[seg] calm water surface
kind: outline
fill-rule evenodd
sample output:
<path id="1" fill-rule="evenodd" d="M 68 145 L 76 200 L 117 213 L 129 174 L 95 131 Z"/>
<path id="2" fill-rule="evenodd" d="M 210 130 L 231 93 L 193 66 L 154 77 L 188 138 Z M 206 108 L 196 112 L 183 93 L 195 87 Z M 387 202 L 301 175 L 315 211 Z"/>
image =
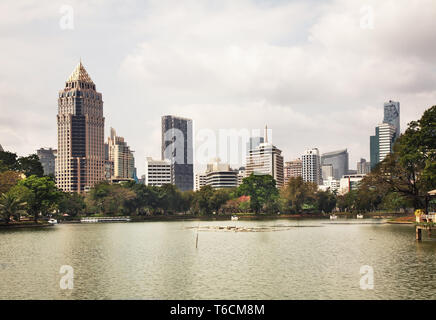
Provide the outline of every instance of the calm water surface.
<path id="1" fill-rule="evenodd" d="M 275 221 L 197 222 L 192 221 L 66 225 L 58 225 L 50 229 L 0 230 L 0 299 L 436 299 L 436 239 L 425 236 L 421 243 L 415 242 L 414 226 L 379 224 L 369 219 L 356 223 L 322 220 L 298 221 L 286 220 Z M 230 225 L 253 227 L 296 226 L 285 231 L 251 232 L 239 232 L 211 231 L 199 232 L 198 248 L 195 247 L 196 230 L 188 228 L 197 226 Z M 74 290 L 60 290 L 59 282 L 62 276 L 59 272 L 61 265 L 71 265 L 74 269 Z M 361 290 L 360 285 L 360 269 L 364 264 L 374 268 L 374 290 Z"/>

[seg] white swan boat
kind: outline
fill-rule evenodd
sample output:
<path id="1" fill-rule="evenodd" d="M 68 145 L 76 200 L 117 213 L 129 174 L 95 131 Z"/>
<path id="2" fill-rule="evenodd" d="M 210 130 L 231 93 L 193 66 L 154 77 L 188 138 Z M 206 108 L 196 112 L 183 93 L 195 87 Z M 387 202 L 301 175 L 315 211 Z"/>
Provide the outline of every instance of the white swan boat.
<path id="1" fill-rule="evenodd" d="M 363 215 L 359 214 L 357 214 L 356 218 L 359 219 L 363 219 Z"/>
<path id="2" fill-rule="evenodd" d="M 239 217 L 237 216 L 231 216 L 231 221 L 238 221 L 239 219 Z"/>
<path id="3" fill-rule="evenodd" d="M 58 223 L 56 219 L 55 219 L 52 218 L 48 220 L 48 223 L 53 224 L 57 224 Z"/>
<path id="4" fill-rule="evenodd" d="M 338 217 L 334 214 L 332 215 L 330 215 L 330 220 L 336 220 L 337 218 Z"/>

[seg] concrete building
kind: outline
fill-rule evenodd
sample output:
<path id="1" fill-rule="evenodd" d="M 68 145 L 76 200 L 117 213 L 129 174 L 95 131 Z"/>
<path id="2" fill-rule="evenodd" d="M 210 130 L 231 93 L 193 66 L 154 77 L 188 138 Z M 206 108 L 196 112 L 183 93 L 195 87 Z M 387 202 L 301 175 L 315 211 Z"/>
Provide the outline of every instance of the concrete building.
<path id="1" fill-rule="evenodd" d="M 172 183 L 176 185 L 181 191 L 193 190 L 194 186 L 193 155 L 193 124 L 191 119 L 184 118 L 168 115 L 162 117 L 162 148 L 161 152 L 162 156 L 162 160 L 166 159 L 171 161 L 172 167 Z"/>
<path id="2" fill-rule="evenodd" d="M 321 159 L 321 166 L 328 165 L 332 165 L 333 175 L 334 179 L 338 180 L 344 175 L 348 174 L 349 166 L 349 155 L 347 149 L 335 151 L 322 154 Z"/>
<path id="3" fill-rule="evenodd" d="M 357 174 L 366 174 L 370 173 L 371 169 L 371 167 L 370 162 L 367 162 L 366 159 L 362 158 L 361 158 L 359 162 L 357 162 Z"/>
<path id="4" fill-rule="evenodd" d="M 37 150 L 37 154 L 44 171 L 44 175 L 50 175 L 55 176 L 56 158 L 57 154 L 57 150 L 51 148 L 47 149 L 41 148 Z"/>
<path id="5" fill-rule="evenodd" d="M 153 160 L 151 156 L 146 158 L 145 170 L 146 174 L 145 175 L 145 184 L 151 186 L 161 186 L 165 184 L 172 184 L 172 179 L 171 162 L 168 160 Z"/>
<path id="6" fill-rule="evenodd" d="M 340 187 L 340 181 L 335 179 L 331 176 L 330 175 L 327 179 L 323 179 L 323 184 L 318 187 L 319 190 L 325 191 L 329 190 L 332 192 L 339 191 Z"/>
<path id="7" fill-rule="evenodd" d="M 288 182 L 290 178 L 301 177 L 302 175 L 302 160 L 300 159 L 296 159 L 294 160 L 285 162 L 284 169 L 284 184 L 286 185 Z"/>
<path id="8" fill-rule="evenodd" d="M 365 176 L 365 174 L 356 174 L 354 175 L 344 175 L 340 180 L 339 194 L 343 195 L 347 193 L 352 190 L 357 190 L 361 181 Z"/>
<path id="9" fill-rule="evenodd" d="M 302 176 L 304 181 L 309 182 L 313 182 L 321 186 L 322 182 L 321 160 L 320 158 L 319 151 L 316 147 L 312 149 L 306 150 L 302 157 Z"/>
<path id="10" fill-rule="evenodd" d="M 253 173 L 258 174 L 271 175 L 275 179 L 278 189 L 284 185 L 283 158 L 281 155 L 281 151 L 275 146 L 268 142 L 267 132 L 267 128 L 265 128 L 265 132 L 264 143 L 260 143 L 255 149 L 249 151 L 246 162 L 246 176 L 249 176 Z"/>
<path id="11" fill-rule="evenodd" d="M 206 185 L 206 173 L 196 173 L 195 178 L 194 191 L 197 191 L 201 189 L 202 187 Z"/>
<path id="12" fill-rule="evenodd" d="M 117 136 L 115 129 L 111 128 L 110 131 L 110 137 L 108 137 L 107 147 L 105 147 L 105 151 L 107 148 L 108 154 L 109 165 L 112 165 L 111 180 L 118 179 L 134 179 L 135 173 L 135 164 L 134 159 L 133 152 L 128 145 L 124 138 L 125 137 Z M 105 172 L 107 169 L 105 167 Z"/>
<path id="13" fill-rule="evenodd" d="M 214 159 L 212 163 L 207 164 L 207 169 L 205 175 L 205 183 L 215 189 L 230 188 L 237 187 L 238 183 L 238 172 L 230 168 L 229 164 L 220 162 L 220 159 Z"/>
<path id="14" fill-rule="evenodd" d="M 104 180 L 104 123 L 102 94 L 96 91 L 96 87 L 81 62 L 80 62 L 67 80 L 64 88 L 59 92 L 58 103 L 57 128 L 58 130 L 58 152 L 56 164 L 56 183 L 57 187 L 66 192 L 76 192 L 81 193 L 87 191 L 97 183 Z"/>
<path id="15" fill-rule="evenodd" d="M 238 186 L 242 184 L 243 182 L 243 180 L 246 176 L 246 172 L 245 167 L 240 167 L 238 170 L 237 178 L 238 180 L 237 184 Z"/>

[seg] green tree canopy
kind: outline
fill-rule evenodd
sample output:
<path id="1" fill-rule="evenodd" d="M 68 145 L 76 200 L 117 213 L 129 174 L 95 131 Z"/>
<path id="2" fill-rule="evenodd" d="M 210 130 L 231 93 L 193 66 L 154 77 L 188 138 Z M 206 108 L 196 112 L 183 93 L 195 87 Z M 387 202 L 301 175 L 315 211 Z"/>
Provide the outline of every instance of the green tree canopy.
<path id="1" fill-rule="evenodd" d="M 249 177 L 243 179 L 243 183 L 239 186 L 237 192 L 239 196 L 250 196 L 250 207 L 255 213 L 259 213 L 264 206 L 272 206 L 272 204 L 278 200 L 279 194 L 278 190 L 276 187 L 276 182 L 271 175 L 260 175 L 252 173 Z"/>

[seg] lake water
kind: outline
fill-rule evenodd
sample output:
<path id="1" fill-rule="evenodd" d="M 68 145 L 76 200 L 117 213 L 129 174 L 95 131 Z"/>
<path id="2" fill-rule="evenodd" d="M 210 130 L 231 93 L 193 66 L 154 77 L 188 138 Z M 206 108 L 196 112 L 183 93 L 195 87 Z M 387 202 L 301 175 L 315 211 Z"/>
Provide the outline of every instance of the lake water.
<path id="1" fill-rule="evenodd" d="M 0 299 L 436 299 L 436 240 L 424 234 L 423 242 L 415 242 L 414 226 L 378 224 L 376 220 L 365 220 L 340 221 L 319 220 L 229 221 L 192 221 L 58 225 L 54 227 L 40 229 L 0 230 Z M 196 230 L 188 227 L 225 226 L 272 227 L 263 232 L 199 231 L 196 249 Z M 374 290 L 362 290 L 360 286 L 360 268 L 366 264 L 374 269 Z M 62 276 L 59 272 L 62 265 L 68 265 L 74 268 L 74 288 L 63 290 L 59 284 Z"/>

